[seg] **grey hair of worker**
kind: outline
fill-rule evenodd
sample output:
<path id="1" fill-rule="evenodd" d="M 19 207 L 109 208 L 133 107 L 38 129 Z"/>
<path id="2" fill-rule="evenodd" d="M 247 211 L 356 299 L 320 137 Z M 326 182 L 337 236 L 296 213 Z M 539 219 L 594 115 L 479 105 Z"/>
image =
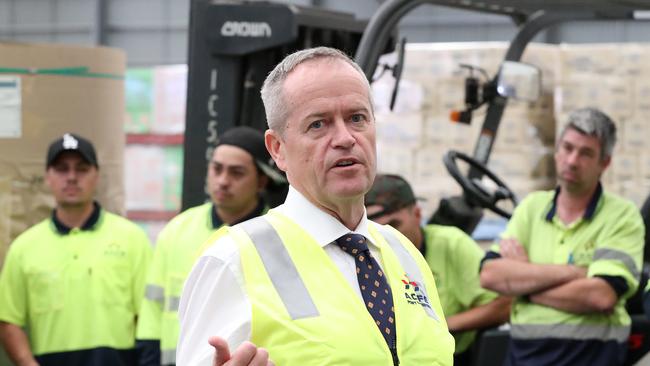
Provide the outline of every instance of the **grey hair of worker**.
<path id="1" fill-rule="evenodd" d="M 560 140 L 568 129 L 573 129 L 584 135 L 597 137 L 600 143 L 601 149 L 601 153 L 600 157 L 601 161 L 612 156 L 613 150 L 617 139 L 616 126 L 610 117 L 596 108 L 589 107 L 578 109 L 569 114 L 568 120 L 560 135 Z"/>
<path id="2" fill-rule="evenodd" d="M 268 75 L 263 84 L 261 91 L 261 96 L 265 109 L 268 127 L 282 135 L 286 127 L 286 122 L 290 112 L 287 102 L 284 97 L 283 88 L 284 82 L 287 78 L 290 72 L 303 62 L 311 60 L 322 59 L 342 60 L 352 66 L 362 77 L 368 89 L 368 94 L 372 109 L 372 100 L 369 82 L 368 82 L 362 69 L 351 59 L 345 54 L 337 49 L 326 47 L 316 47 L 295 52 L 285 57 Z"/>

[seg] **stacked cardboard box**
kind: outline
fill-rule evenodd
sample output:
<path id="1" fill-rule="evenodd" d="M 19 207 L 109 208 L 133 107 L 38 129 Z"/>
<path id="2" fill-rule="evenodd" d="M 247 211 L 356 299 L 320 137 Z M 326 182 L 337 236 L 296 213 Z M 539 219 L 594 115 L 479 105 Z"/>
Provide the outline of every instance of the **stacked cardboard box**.
<path id="1" fill-rule="evenodd" d="M 124 163 L 124 138 L 123 127 L 125 54 L 115 49 L 15 43 L 0 43 L 0 121 L 0 239 L 0 264 L 10 242 L 23 231 L 49 215 L 54 202 L 44 183 L 44 161 L 48 143 L 68 132 L 75 132 L 92 140 L 96 145 L 100 167 L 100 183 L 97 194 L 99 202 L 108 210 L 119 213 L 123 213 L 124 201 L 123 167 Z"/>
<path id="2" fill-rule="evenodd" d="M 159 66 L 151 68 L 131 68 L 127 70 L 125 82 L 126 89 L 125 132 L 132 133 L 176 134 L 184 132 L 187 79 L 187 65 L 171 65 L 169 66 Z"/>
<path id="3" fill-rule="evenodd" d="M 147 68 L 137 68 L 126 70 L 126 99 L 125 130 L 131 139 L 140 142 L 127 144 L 126 152 L 129 159 L 125 162 L 126 202 L 127 214 L 145 229 L 153 242 L 162 227 L 166 224 L 165 218 L 171 217 L 180 209 L 183 153 L 182 136 L 177 135 L 184 133 L 187 75 L 187 65 L 172 65 Z"/>
<path id="4" fill-rule="evenodd" d="M 521 198 L 533 190 L 552 188 L 555 184 L 553 154 L 555 141 L 569 113 L 575 109 L 590 106 L 600 108 L 614 119 L 618 127 L 618 141 L 612 164 L 601 179 L 607 189 L 630 199 L 640 206 L 650 191 L 650 150 L 646 142 L 650 137 L 650 128 L 646 120 L 650 108 L 650 44 L 619 44 L 557 45 L 530 44 L 521 61 L 535 65 L 542 70 L 543 95 L 536 103 L 526 103 L 509 100 L 496 137 L 489 165 Z M 449 110 L 463 108 L 465 72 L 458 65 L 462 63 L 484 68 L 489 76 L 493 76 L 504 57 L 507 43 L 466 43 L 462 44 L 417 44 L 408 46 L 402 84 L 394 112 L 389 112 L 387 102 L 393 80 L 385 76 L 373 85 L 377 106 L 378 145 L 378 166 L 380 171 L 398 173 L 411 181 L 418 195 L 426 197 L 425 215 L 436 209 L 440 198 L 459 193 L 458 185 L 450 178 L 441 160 L 444 153 L 453 148 L 472 155 L 485 112 L 484 108 L 475 111 L 472 126 L 453 124 L 448 117 Z"/>
<path id="5" fill-rule="evenodd" d="M 485 116 L 485 106 L 474 112 L 474 119 L 471 125 L 454 123 L 449 120 L 449 111 L 464 109 L 464 82 L 467 71 L 460 68 L 461 63 L 483 68 L 490 77 L 495 74 L 505 54 L 507 43 L 465 43 L 460 44 L 414 44 L 407 47 L 403 76 L 394 111 L 389 112 L 388 101 L 394 81 L 389 77 L 383 77 L 373 84 L 373 94 L 377 109 L 378 171 L 400 174 L 412 183 L 417 195 L 426 199 L 421 205 L 427 217 L 436 209 L 441 198 L 459 194 L 460 188 L 447 172 L 442 161 L 443 155 L 452 148 L 471 155 Z M 558 47 L 534 44 L 529 47 L 522 59 L 539 67 L 544 74 L 544 96 L 534 103 L 509 103 L 501 123 L 489 163 L 489 167 L 510 185 L 521 198 L 534 189 L 545 189 L 553 186 L 553 172 L 549 159 L 552 153 L 555 129 L 553 114 L 553 89 L 559 55 Z M 480 73 L 474 75 L 483 78 Z"/>
<path id="6" fill-rule="evenodd" d="M 125 163 L 125 176 L 127 191 L 126 206 L 128 210 L 175 211 L 179 210 L 180 206 L 183 151 L 182 146 L 166 146 L 142 144 L 130 144 L 125 148 L 128 159 Z"/>

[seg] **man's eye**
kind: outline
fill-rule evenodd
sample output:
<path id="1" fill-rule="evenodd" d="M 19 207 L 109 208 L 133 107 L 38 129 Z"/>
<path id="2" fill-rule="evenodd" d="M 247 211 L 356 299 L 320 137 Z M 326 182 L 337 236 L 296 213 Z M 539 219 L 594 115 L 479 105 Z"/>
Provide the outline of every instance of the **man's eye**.
<path id="1" fill-rule="evenodd" d="M 360 122 L 365 121 L 366 118 L 365 117 L 363 114 L 355 114 L 351 116 L 351 121 L 354 122 Z"/>
<path id="2" fill-rule="evenodd" d="M 580 152 L 580 155 L 586 157 L 590 158 L 595 156 L 595 154 L 590 150 L 584 150 Z"/>
<path id="3" fill-rule="evenodd" d="M 318 129 L 322 127 L 323 125 L 323 121 L 321 120 L 313 122 L 309 125 L 309 129 Z"/>

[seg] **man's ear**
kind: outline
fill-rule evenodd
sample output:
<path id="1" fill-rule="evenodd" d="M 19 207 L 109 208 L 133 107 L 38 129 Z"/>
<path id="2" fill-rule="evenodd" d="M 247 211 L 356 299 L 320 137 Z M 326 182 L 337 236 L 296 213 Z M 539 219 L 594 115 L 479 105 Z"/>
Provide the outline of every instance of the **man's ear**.
<path id="1" fill-rule="evenodd" d="M 606 168 L 607 169 L 611 162 L 611 156 L 609 156 L 602 160 L 601 160 L 600 164 L 602 168 L 603 172 Z"/>
<path id="2" fill-rule="evenodd" d="M 275 162 L 278 168 L 286 172 L 285 150 L 283 142 L 281 138 L 276 131 L 269 129 L 265 131 L 265 145 L 268 151 Z"/>
<path id="3" fill-rule="evenodd" d="M 51 171 L 52 167 L 47 167 L 44 176 L 44 180 L 47 187 L 51 190 L 52 188 L 52 182 Z"/>
<path id="4" fill-rule="evenodd" d="M 421 222 L 422 220 L 422 214 L 420 206 L 416 203 L 414 207 L 414 214 L 417 219 L 418 222 Z"/>

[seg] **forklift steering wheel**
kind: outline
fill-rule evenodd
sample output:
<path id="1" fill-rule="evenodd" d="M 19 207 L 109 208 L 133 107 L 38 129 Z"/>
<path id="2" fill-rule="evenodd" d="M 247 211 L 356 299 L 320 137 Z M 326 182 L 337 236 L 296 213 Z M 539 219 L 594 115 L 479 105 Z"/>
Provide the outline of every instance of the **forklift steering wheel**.
<path id="1" fill-rule="evenodd" d="M 503 217 L 508 219 L 512 216 L 512 212 L 509 212 L 497 206 L 497 203 L 502 200 L 509 200 L 513 203 L 513 207 L 517 205 L 518 201 L 514 192 L 499 178 L 482 163 L 471 157 L 458 151 L 451 150 L 442 158 L 446 168 L 452 177 L 459 183 L 468 199 L 478 204 L 482 207 L 490 210 Z M 494 191 L 482 184 L 481 180 L 475 178 L 471 179 L 462 174 L 456 162 L 457 159 L 464 161 L 481 172 L 498 186 Z"/>

